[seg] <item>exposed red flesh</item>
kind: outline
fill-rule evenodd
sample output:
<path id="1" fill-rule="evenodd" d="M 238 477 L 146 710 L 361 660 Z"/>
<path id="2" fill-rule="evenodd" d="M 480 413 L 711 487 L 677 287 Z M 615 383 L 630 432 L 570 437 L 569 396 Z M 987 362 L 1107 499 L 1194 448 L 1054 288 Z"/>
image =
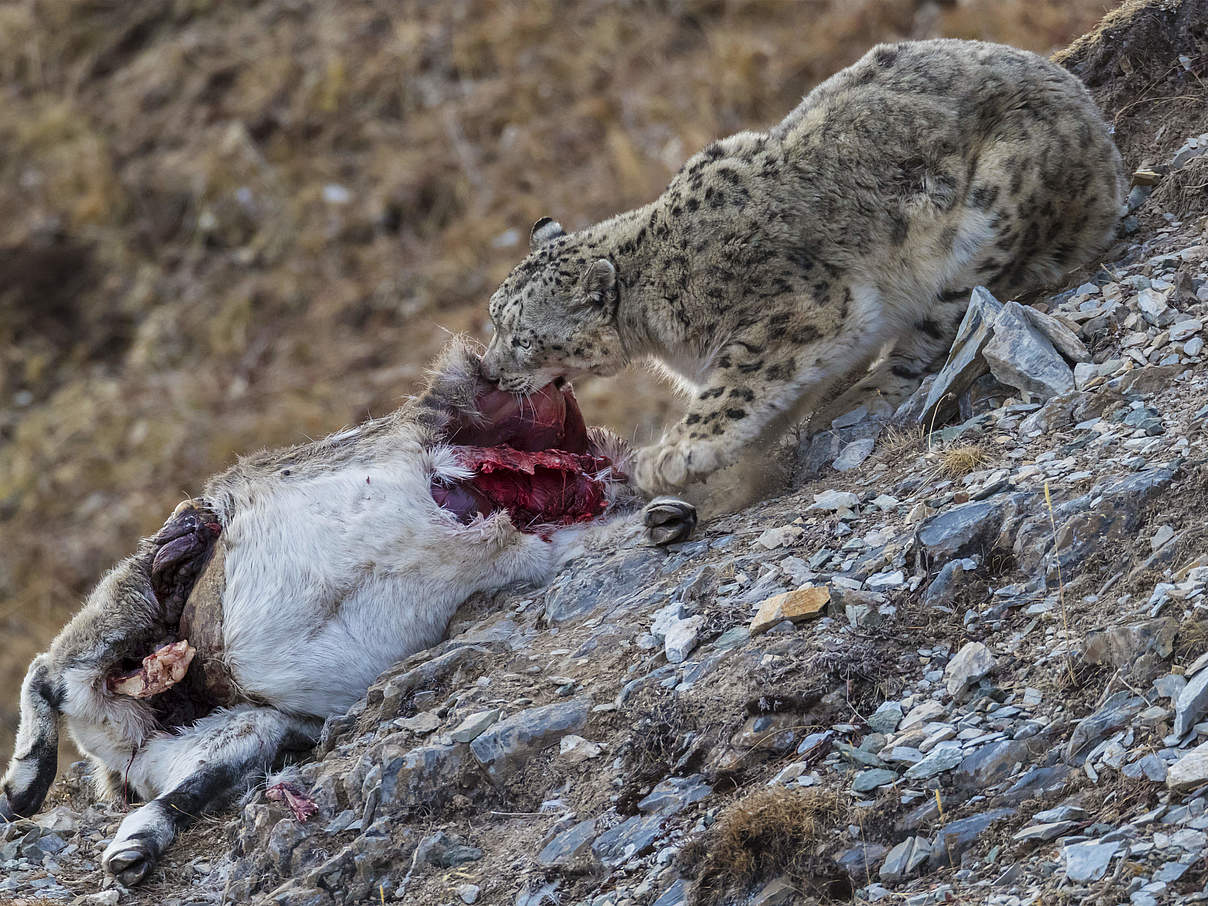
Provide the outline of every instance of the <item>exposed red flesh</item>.
<path id="1" fill-rule="evenodd" d="M 196 652 L 186 639 L 163 646 L 144 658 L 140 669 L 127 673 L 109 675 L 106 680 L 107 688 L 114 694 L 140 699 L 152 697 L 166 691 L 184 678 Z"/>
<path id="2" fill-rule="evenodd" d="M 597 476 L 614 466 L 610 460 L 591 449 L 581 411 L 569 386 L 558 388 L 552 383 L 522 398 L 484 384 L 476 399 L 480 420 L 459 419 L 446 435 L 455 448 L 460 463 L 474 472 L 472 477 L 450 484 L 434 484 L 431 491 L 436 502 L 465 521 L 506 509 L 518 530 L 541 531 L 542 527 L 588 522 L 602 514 L 608 505 L 605 481 Z"/>
<path id="3" fill-rule="evenodd" d="M 506 509 L 511 515 L 513 524 L 522 530 L 541 525 L 567 525 L 588 521 L 602 514 L 607 506 L 605 483 L 594 476 L 610 467 L 610 461 L 604 457 L 560 451 L 526 452 L 504 446 L 488 447 L 465 447 L 456 450 L 460 463 L 474 471 L 473 477 L 449 486 L 434 486 L 432 493 L 438 503 L 465 518 Z"/>
<path id="4" fill-rule="evenodd" d="M 304 823 L 319 809 L 314 801 L 291 783 L 280 783 L 266 790 L 266 798 L 272 801 L 285 803 L 290 809 L 299 822 Z"/>
<path id="5" fill-rule="evenodd" d="M 448 437 L 449 442 L 460 445 L 486 447 L 505 445 L 516 450 L 531 452 L 557 450 L 575 453 L 588 453 L 587 431 L 580 409 L 569 386 L 559 388 L 551 383 L 525 396 L 519 397 L 486 384 L 477 394 L 476 405 L 482 418 L 479 422 L 460 421 L 451 428 Z"/>

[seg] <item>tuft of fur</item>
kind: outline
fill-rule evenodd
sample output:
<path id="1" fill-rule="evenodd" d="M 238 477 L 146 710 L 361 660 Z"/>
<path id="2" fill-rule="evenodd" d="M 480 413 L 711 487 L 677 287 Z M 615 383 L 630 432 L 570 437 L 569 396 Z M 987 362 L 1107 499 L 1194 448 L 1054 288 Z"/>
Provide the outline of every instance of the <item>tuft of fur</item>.
<path id="1" fill-rule="evenodd" d="M 1123 194 L 1123 164 L 1099 112 L 1079 79 L 1038 55 L 1002 45 L 946 39 L 881 45 L 811 91 L 783 121 L 766 132 L 742 132 L 711 144 L 687 162 L 655 202 L 572 234 L 546 218 L 533 231 L 530 254 L 509 275 L 489 302 L 494 331 L 483 369 L 505 389 L 521 393 L 561 376 L 614 373 L 635 359 L 652 358 L 693 394 L 683 419 L 636 459 L 635 480 L 648 495 L 681 490 L 769 445 L 791 422 L 810 413 L 817 425 L 860 405 L 891 411 L 946 354 L 976 284 L 1008 298 L 1089 261 L 1114 236 Z"/>

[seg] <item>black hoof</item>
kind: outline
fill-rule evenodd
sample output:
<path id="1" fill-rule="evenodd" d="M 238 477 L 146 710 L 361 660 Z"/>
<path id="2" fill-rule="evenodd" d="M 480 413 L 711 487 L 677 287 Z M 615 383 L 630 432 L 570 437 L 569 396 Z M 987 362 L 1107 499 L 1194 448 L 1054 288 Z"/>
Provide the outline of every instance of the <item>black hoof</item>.
<path id="1" fill-rule="evenodd" d="M 642 516 L 647 538 L 655 545 L 662 546 L 687 540 L 696 528 L 698 520 L 696 507 L 691 504 L 677 498 L 664 496 L 655 498 L 644 508 Z"/>
<path id="2" fill-rule="evenodd" d="M 104 854 L 103 863 L 105 870 L 126 887 L 134 886 L 144 880 L 154 866 L 156 860 L 154 855 L 142 841 L 135 839 L 124 842 Z"/>

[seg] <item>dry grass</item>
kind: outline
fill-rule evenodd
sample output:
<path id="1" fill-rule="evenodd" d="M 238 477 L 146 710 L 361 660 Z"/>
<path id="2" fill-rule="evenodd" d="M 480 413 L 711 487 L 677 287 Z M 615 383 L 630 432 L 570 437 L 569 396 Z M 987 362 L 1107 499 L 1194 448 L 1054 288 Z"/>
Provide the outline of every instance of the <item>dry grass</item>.
<path id="1" fill-rule="evenodd" d="M 1192 614 L 1185 619 L 1179 624 L 1174 647 L 1174 663 L 1185 666 L 1198 657 L 1208 651 L 1208 618 Z"/>
<path id="2" fill-rule="evenodd" d="M 1172 213 L 1179 219 L 1184 220 L 1208 212 L 1208 156 L 1203 156 L 1190 161 L 1180 169 L 1164 177 L 1151 196 L 1148 203 L 1159 211 Z"/>
<path id="3" fill-rule="evenodd" d="M 939 475 L 948 479 L 958 479 L 990 464 L 993 460 L 993 452 L 986 446 L 976 443 L 958 445 L 942 449 L 937 455 L 936 470 Z"/>
<path id="4" fill-rule="evenodd" d="M 628 781 L 619 798 L 618 807 L 625 813 L 636 813 L 636 802 L 645 795 L 653 784 L 674 772 L 674 766 L 699 729 L 681 697 L 666 689 L 657 687 L 643 692 L 641 698 L 644 703 L 637 708 L 631 724 L 633 730 L 617 753 L 624 764 Z"/>
<path id="5" fill-rule="evenodd" d="M 546 213 L 575 228 L 651 199 L 688 155 L 714 137 L 778 121 L 810 87 L 881 40 L 942 34 L 1005 40 L 1045 52 L 1087 29 L 1102 13 L 1104 0 L 971 0 L 952 7 L 901 0 L 686 0 L 676 3 L 494 2 L 382 5 L 181 2 L 79 3 L 72 0 L 16 0 L 0 7 L 0 446 L 0 635 L 0 755 L 9 748 L 20 676 L 100 574 L 235 453 L 319 435 L 394 407 L 451 328 L 481 334 L 488 294 L 521 255 L 527 226 Z M 587 418 L 646 439 L 675 407 L 645 372 L 579 388 Z"/>
<path id="6" fill-rule="evenodd" d="M 815 891 L 830 876 L 823 855 L 833 841 L 835 832 L 846 820 L 848 808 L 836 793 L 813 789 L 793 790 L 778 787 L 758 790 L 736 801 L 725 810 L 704 838 L 702 852 L 686 854 L 688 858 L 699 857 L 697 895 L 701 903 L 715 902 L 728 889 L 774 875 L 786 875 L 802 891 Z"/>
<path id="7" fill-rule="evenodd" d="M 902 457 L 909 456 L 923 449 L 926 445 L 926 429 L 921 425 L 908 425 L 906 426 L 890 426 L 881 436 L 878 441 L 878 451 L 882 460 L 897 460 Z"/>

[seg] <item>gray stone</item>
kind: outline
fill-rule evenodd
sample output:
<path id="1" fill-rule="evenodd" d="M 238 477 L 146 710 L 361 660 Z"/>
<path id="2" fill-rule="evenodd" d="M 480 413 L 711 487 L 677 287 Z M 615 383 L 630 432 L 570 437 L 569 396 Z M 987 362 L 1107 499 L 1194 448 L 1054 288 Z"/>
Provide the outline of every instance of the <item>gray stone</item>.
<path id="1" fill-rule="evenodd" d="M 568 867 L 581 860 L 589 851 L 596 832 L 596 819 L 590 818 L 577 823 L 553 837 L 542 849 L 537 857 L 537 862 L 544 867 Z"/>
<path id="2" fill-rule="evenodd" d="M 750 637 L 750 631 L 746 625 L 733 627 L 727 630 L 713 642 L 713 647 L 718 650 L 725 650 L 745 643 Z"/>
<path id="3" fill-rule="evenodd" d="M 906 779 L 913 780 L 921 780 L 928 779 L 944 772 L 951 770 L 961 763 L 964 757 L 961 745 L 953 743 L 941 743 L 924 756 L 922 760 L 908 768 L 905 774 Z"/>
<path id="4" fill-rule="evenodd" d="M 450 869 L 481 859 L 484 853 L 481 849 L 464 843 L 460 838 L 452 836 L 441 830 L 421 840 L 418 846 L 417 862 L 429 864 L 438 868 Z"/>
<path id="5" fill-rule="evenodd" d="M 616 868 L 634 857 L 642 855 L 648 851 L 662 832 L 663 818 L 656 815 L 650 816 L 634 816 L 600 835 L 592 845 L 592 851 L 607 868 Z"/>
<path id="6" fill-rule="evenodd" d="M 886 734 L 894 732 L 902 721 L 903 711 L 900 703 L 896 701 L 887 701 L 882 703 L 868 719 L 867 723 L 872 730 Z"/>
<path id="7" fill-rule="evenodd" d="M 875 592 L 882 592 L 903 587 L 907 584 L 904 571 L 899 569 L 891 572 L 882 572 L 871 575 L 865 581 L 866 587 Z"/>
<path id="8" fill-rule="evenodd" d="M 958 864 L 961 856 L 990 826 L 1014 815 L 1015 811 L 1009 808 L 999 808 L 947 823 L 939 830 L 933 843 L 928 863 L 935 868 L 940 868 Z"/>
<path id="9" fill-rule="evenodd" d="M 492 652 L 490 646 L 464 645 L 435 656 L 425 652 L 428 656 L 415 665 L 395 675 L 389 675 L 371 688 L 368 699 L 371 704 L 380 696 L 380 713 L 385 717 L 392 717 L 397 715 L 403 702 L 416 691 L 437 686 L 441 680 L 454 674 L 459 670 L 469 670 L 472 666 L 485 662 Z M 340 732 L 344 731 L 343 721 L 338 718 L 326 722 L 319 751 L 326 752 L 331 750 Z M 404 661 L 402 667 L 412 664 L 412 659 Z"/>
<path id="10" fill-rule="evenodd" d="M 921 726 L 925 723 L 937 720 L 947 713 L 942 703 L 929 699 L 914 706 L 901 722 L 897 730 L 901 732 Z"/>
<path id="11" fill-rule="evenodd" d="M 982 351 L 991 372 L 1002 383 L 1045 399 L 1072 392 L 1075 388 L 1072 370 L 1047 337 L 1039 331 L 1017 302 L 1007 302 L 994 322 L 991 338 Z"/>
<path id="12" fill-rule="evenodd" d="M 846 442 L 839 431 L 831 430 L 823 430 L 802 439 L 796 452 L 794 473 L 806 478 L 819 475 L 825 467 L 832 463 L 839 454 Z"/>
<path id="13" fill-rule="evenodd" d="M 868 418 L 870 413 L 867 407 L 862 405 L 840 415 L 831 421 L 830 427 L 834 429 L 840 429 L 854 426 Z"/>
<path id="14" fill-rule="evenodd" d="M 1070 804 L 1064 804 L 1038 812 L 1032 816 L 1032 820 L 1043 823 L 1064 822 L 1062 821 L 1076 822 L 1086 818 L 1086 810 L 1081 806 Z"/>
<path id="15" fill-rule="evenodd" d="M 842 741 L 836 741 L 834 745 L 840 756 L 855 764 L 867 767 L 880 768 L 886 768 L 885 762 L 875 754 Z"/>
<path id="16" fill-rule="evenodd" d="M 1085 883 L 1103 878 L 1111 860 L 1121 846 L 1119 841 L 1090 842 L 1071 844 L 1064 847 L 1062 852 L 1066 863 L 1066 874 L 1070 881 L 1077 883 Z"/>
<path id="17" fill-rule="evenodd" d="M 935 381 L 935 375 L 927 375 L 913 393 L 898 406 L 890 420 L 893 425 L 910 425 L 920 423 L 923 419 L 924 409 Z"/>
<path id="18" fill-rule="evenodd" d="M 664 556 L 646 548 L 626 550 L 612 556 L 597 568 L 564 572 L 557 583 L 546 595 L 545 617 L 551 623 L 564 622 L 587 614 L 605 603 L 615 604 L 634 594 L 635 589 L 641 590 L 638 596 L 643 597 Z"/>
<path id="19" fill-rule="evenodd" d="M 970 686 L 975 684 L 996 668 L 996 660 L 987 646 L 980 642 L 967 642 L 949 662 L 944 671 L 946 685 L 950 695 L 957 698 Z"/>
<path id="20" fill-rule="evenodd" d="M 1166 779 L 1167 785 L 1171 790 L 1180 791 L 1188 791 L 1193 790 L 1204 784 L 1208 784 L 1208 742 L 1205 742 L 1176 760 L 1169 768 Z"/>
<path id="21" fill-rule="evenodd" d="M 912 765 L 922 761 L 924 757 L 924 753 L 917 748 L 906 746 L 895 745 L 884 753 L 885 758 L 889 763 Z"/>
<path id="22" fill-rule="evenodd" d="M 794 902 L 798 899 L 798 889 L 785 878 L 779 877 L 770 881 L 750 900 L 751 906 L 785 906 Z"/>
<path id="23" fill-rule="evenodd" d="M 1076 390 L 1083 391 L 1094 380 L 1098 377 L 1099 373 L 1098 366 L 1092 363 L 1086 362 L 1080 362 L 1074 366 L 1073 371 Z"/>
<path id="24" fill-rule="evenodd" d="M 886 769 L 870 769 L 858 773 L 852 783 L 852 790 L 858 793 L 865 793 L 876 789 L 881 786 L 892 783 L 897 780 L 897 775 L 894 771 Z"/>
<path id="25" fill-rule="evenodd" d="M 80 823 L 77 815 L 69 806 L 61 805 L 34 816 L 32 820 L 45 831 L 70 835 L 75 833 L 79 828 Z"/>
<path id="26" fill-rule="evenodd" d="M 413 747 L 401 741 L 405 734 L 396 734 L 389 737 L 375 750 L 367 754 L 366 758 L 380 765 L 380 795 L 383 802 L 408 806 L 421 805 L 431 807 L 445 802 L 456 793 L 467 764 L 468 751 L 465 745 L 437 745 Z M 364 793 L 367 798 L 374 790 L 366 787 Z"/>
<path id="27" fill-rule="evenodd" d="M 676 879 L 654 902 L 651 906 L 686 906 L 690 886 L 688 881 L 684 879 Z"/>
<path id="28" fill-rule="evenodd" d="M 755 539 L 758 545 L 768 550 L 772 550 L 795 543 L 804 535 L 804 529 L 799 526 L 790 524 L 766 529 Z"/>
<path id="29" fill-rule="evenodd" d="M 931 842 L 926 838 L 912 835 L 891 849 L 880 869 L 879 876 L 882 881 L 895 882 L 911 876 L 919 869 L 931 853 Z"/>
<path id="30" fill-rule="evenodd" d="M 1208 154 L 1208 132 L 1188 139 L 1176 150 L 1171 159 L 1171 170 L 1177 170 L 1182 168 L 1193 159 Z"/>
<path id="31" fill-rule="evenodd" d="M 828 511 L 853 510 L 859 505 L 859 497 L 853 492 L 830 489 L 814 495 L 814 502 L 808 509 Z"/>
<path id="32" fill-rule="evenodd" d="M 1015 834 L 1013 840 L 1024 842 L 1047 842 L 1066 835 L 1070 831 L 1079 826 L 1078 821 L 1062 820 L 1028 826 Z"/>
<path id="33" fill-rule="evenodd" d="M 877 864 L 884 858 L 888 851 L 888 847 L 874 843 L 861 843 L 844 851 L 836 860 L 839 867 L 855 882 L 861 886 L 868 883 L 872 872 L 872 867 Z"/>
<path id="34" fill-rule="evenodd" d="M 1028 761 L 1030 757 L 1028 740 L 999 740 L 984 745 L 967 756 L 962 760 L 957 771 L 956 778 L 961 785 L 976 789 L 983 788 L 1008 776 L 1015 764 Z"/>
<path id="35" fill-rule="evenodd" d="M 656 611 L 652 617 L 650 633 L 660 644 L 664 642 L 667 632 L 683 619 L 685 610 L 682 602 L 675 601 Z"/>
<path id="36" fill-rule="evenodd" d="M 564 901 L 559 892 L 559 881 L 555 880 L 541 884 L 535 887 L 525 886 L 515 899 L 514 906 L 559 906 Z"/>
<path id="37" fill-rule="evenodd" d="M 1167 883 L 1172 883 L 1180 879 L 1191 866 L 1191 862 L 1171 861 L 1167 861 L 1153 876 L 1153 881 L 1157 881 Z"/>
<path id="38" fill-rule="evenodd" d="M 425 736 L 432 733 L 441 726 L 441 720 L 436 714 L 430 711 L 424 711 L 408 718 L 401 718 L 394 721 L 396 726 L 418 736 Z"/>
<path id="39" fill-rule="evenodd" d="M 637 807 L 644 814 L 667 817 L 677 814 L 689 805 L 707 798 L 712 792 L 712 787 L 705 782 L 702 774 L 694 774 L 685 778 L 668 778 L 656 785 L 648 795 L 638 802 Z"/>
<path id="40" fill-rule="evenodd" d="M 1173 734 L 1180 737 L 1186 733 L 1208 713 L 1208 669 L 1202 669 L 1190 679 L 1174 701 L 1175 715 Z"/>
<path id="41" fill-rule="evenodd" d="M 1173 322 L 1175 316 L 1170 310 L 1166 296 L 1152 289 L 1146 288 L 1139 293 L 1137 299 L 1137 306 L 1145 319 L 1148 323 L 1160 327 L 1165 326 Z"/>
<path id="42" fill-rule="evenodd" d="M 998 531 L 1002 523 L 1003 507 L 999 503 L 982 501 L 958 505 L 925 520 L 919 528 L 918 537 L 919 542 L 933 562 L 943 562 L 978 551 L 986 540 Z"/>
<path id="43" fill-rule="evenodd" d="M 668 662 L 674 664 L 681 664 L 696 647 L 700 631 L 705 621 L 705 616 L 695 616 L 677 622 L 668 629 L 665 638 L 665 652 Z"/>
<path id="44" fill-rule="evenodd" d="M 1050 766 L 1033 768 L 1024 773 L 1003 795 L 1004 799 L 1009 802 L 1018 803 L 1028 799 L 1049 797 L 1063 790 L 1075 772 L 1069 765 L 1060 763 Z"/>
<path id="45" fill-rule="evenodd" d="M 1061 355 L 1071 363 L 1088 363 L 1091 359 L 1090 352 L 1082 342 L 1078 335 L 1057 318 L 1042 312 L 1030 306 L 1020 306 L 1020 310 L 1032 326 L 1041 332 Z M 1007 303 L 1009 307 L 1017 303 Z"/>
<path id="46" fill-rule="evenodd" d="M 454 742 L 470 742 L 492 725 L 497 722 L 501 714 L 500 709 L 490 709 L 467 716 L 449 735 Z"/>
<path id="47" fill-rule="evenodd" d="M 500 779 L 535 753 L 558 741 L 563 734 L 584 726 L 591 707 L 591 698 L 581 697 L 567 701 L 525 710 L 496 723 L 470 743 L 470 748 L 478 762 L 484 766 L 492 779 Z"/>
<path id="48" fill-rule="evenodd" d="M 985 287 L 979 286 L 972 291 L 969 304 L 946 361 L 931 386 L 918 419 L 919 423 L 929 426 L 957 409 L 957 400 L 988 368 L 981 353 L 991 338 L 994 324 L 1003 307 Z"/>
<path id="49" fill-rule="evenodd" d="M 265 845 L 265 853 L 276 869 L 283 876 L 289 876 L 291 859 L 294 849 L 313 833 L 313 829 L 294 820 L 279 820 L 271 832 Z"/>
<path id="50" fill-rule="evenodd" d="M 859 467 L 872 453 L 875 445 L 875 440 L 871 438 L 866 438 L 851 442 L 844 446 L 839 455 L 833 462 L 833 467 L 836 471 L 843 472 L 850 471 Z"/>
<path id="51" fill-rule="evenodd" d="M 807 735 L 802 739 L 797 748 L 796 754 L 801 755 L 808 753 L 812 756 L 823 751 L 829 751 L 835 731 L 818 731 Z"/>
<path id="52" fill-rule="evenodd" d="M 923 604 L 930 606 L 945 606 L 951 604 L 961 587 L 965 574 L 976 568 L 976 561 L 965 558 L 950 561 L 943 566 L 937 576 L 928 586 L 923 595 Z"/>
<path id="53" fill-rule="evenodd" d="M 1058 527 L 1055 546 L 1052 537 L 1050 516 L 1046 513 L 1026 523 L 1016 538 L 1014 550 L 1021 571 L 1027 574 L 1039 572 L 1048 560 L 1048 578 L 1056 583 L 1059 570 L 1067 583 L 1087 558 L 1108 543 L 1131 539 L 1141 524 L 1146 506 L 1170 484 L 1176 474 L 1172 468 L 1157 468 L 1102 482 L 1086 494 L 1058 506 L 1053 515 Z M 1055 551 L 1056 557 L 1050 557 L 1050 551 Z"/>
<path id="54" fill-rule="evenodd" d="M 1085 754 L 1095 745 L 1116 730 L 1127 725 L 1145 704 L 1144 699 L 1127 691 L 1121 691 L 1110 696 L 1099 709 L 1078 723 L 1075 727 L 1066 748 L 1066 760 L 1074 764 L 1081 764 L 1085 759 Z"/>
<path id="55" fill-rule="evenodd" d="M 336 834 L 351 829 L 360 829 L 361 826 L 357 818 L 357 813 L 351 809 L 345 809 L 329 822 L 324 828 L 324 833 L 329 834 Z"/>
<path id="56" fill-rule="evenodd" d="M 470 904 L 476 903 L 479 897 L 481 890 L 480 886 L 470 883 L 463 883 L 455 888 L 456 892 L 463 903 Z"/>
<path id="57" fill-rule="evenodd" d="M 1203 322 L 1197 319 L 1187 319 L 1173 324 L 1170 328 L 1169 334 L 1171 341 L 1180 342 L 1189 339 L 1203 329 Z"/>
<path id="58" fill-rule="evenodd" d="M 1160 783 L 1166 781 L 1167 771 L 1167 766 L 1161 758 L 1151 753 L 1134 762 L 1123 767 L 1122 772 L 1126 777 L 1133 779 L 1144 778 L 1151 781 Z"/>

